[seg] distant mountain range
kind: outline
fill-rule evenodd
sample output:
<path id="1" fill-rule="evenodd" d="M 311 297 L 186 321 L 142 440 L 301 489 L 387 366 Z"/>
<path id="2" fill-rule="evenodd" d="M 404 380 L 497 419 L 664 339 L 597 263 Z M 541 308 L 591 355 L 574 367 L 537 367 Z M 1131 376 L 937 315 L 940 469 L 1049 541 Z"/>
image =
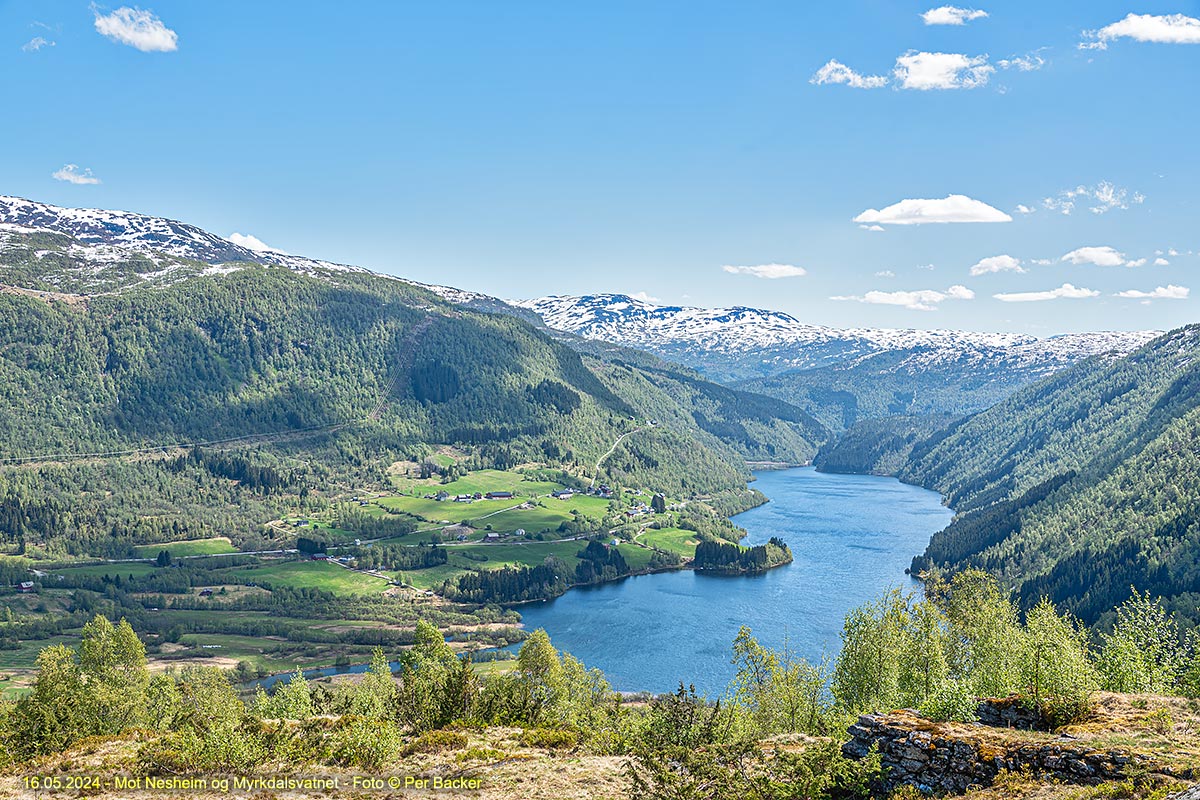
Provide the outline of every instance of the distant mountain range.
<path id="1" fill-rule="evenodd" d="M 1020 334 L 943 330 L 836 328 L 807 324 L 785 313 L 745 307 L 709 309 L 657 305 L 616 293 L 576 297 L 556 296 L 510 302 L 538 314 L 548 326 L 591 339 L 639 348 L 694 368 L 713 380 L 734 384 L 801 405 L 833 427 L 847 427 L 860 418 L 913 413 L 965 413 L 984 409 L 1016 389 L 1093 355 L 1128 353 L 1161 334 L 1156 331 L 1082 333 L 1043 338 Z"/>
<path id="2" fill-rule="evenodd" d="M 802 408 L 836 431 L 860 420 L 902 414 L 966 414 L 989 407 L 1017 389 L 1093 355 L 1127 353 L 1158 335 L 1155 331 L 1070 334 L 1042 339 L 1019 334 L 907 329 L 834 328 L 808 324 L 781 312 L 744 307 L 706 309 L 658 305 L 617 294 L 547 297 L 524 301 L 506 301 L 470 291 L 382 276 L 429 290 L 451 303 L 486 312 L 510 314 L 573 335 L 562 338 L 576 350 L 600 355 L 600 342 L 608 346 L 605 356 L 637 361 L 611 347 L 638 349 L 692 368 L 711 380 L 775 397 Z M 0 197 L 0 254 L 10 270 L 6 283 L 44 292 L 95 295 L 149 286 L 168 286 L 196 275 L 227 274 L 253 264 L 277 265 L 305 275 L 376 274 L 361 268 L 269 250 L 253 250 L 186 223 L 132 212 L 64 208 L 14 197 Z M 37 265 L 14 274 L 15 264 Z"/>
<path id="3" fill-rule="evenodd" d="M 548 326 L 591 338 L 645 349 L 694 367 L 722 380 L 736 380 L 833 365 L 889 352 L 904 352 L 908 354 L 897 368 L 915 370 L 947 360 L 961 364 L 964 358 L 995 363 L 998 359 L 1013 367 L 1048 373 L 1088 356 L 1110 352 L 1128 352 L 1161 334 L 1157 331 L 1081 333 L 1042 338 L 1021 334 L 936 330 L 851 328 L 841 329 L 808 324 L 781 312 L 739 306 L 711 309 L 657 305 L 615 293 L 576 297 L 558 296 L 510 302 L 536 312 Z"/>

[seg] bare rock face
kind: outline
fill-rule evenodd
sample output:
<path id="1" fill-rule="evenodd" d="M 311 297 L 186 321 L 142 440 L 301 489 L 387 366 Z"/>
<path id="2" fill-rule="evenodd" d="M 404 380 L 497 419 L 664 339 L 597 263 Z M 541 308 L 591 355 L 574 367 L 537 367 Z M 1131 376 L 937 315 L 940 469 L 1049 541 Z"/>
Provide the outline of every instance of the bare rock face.
<path id="1" fill-rule="evenodd" d="M 943 725 L 924 719 L 909 710 L 891 713 L 862 715 L 848 730 L 852 740 L 843 745 L 842 753 L 851 758 L 863 758 L 874 748 L 878 748 L 886 774 L 887 789 L 906 783 L 926 793 L 942 792 L 963 793 L 971 786 L 989 786 L 1001 770 L 1017 771 L 1026 770 L 1037 776 L 1066 783 L 1094 785 L 1104 781 L 1123 779 L 1134 769 L 1145 769 L 1153 765 L 1145 756 L 1120 750 L 1099 751 L 1064 739 L 1052 741 L 1025 741 L 985 735 L 990 727 L 980 724 L 972 727 Z M 978 728 L 980 735 L 972 735 L 971 727 Z"/>

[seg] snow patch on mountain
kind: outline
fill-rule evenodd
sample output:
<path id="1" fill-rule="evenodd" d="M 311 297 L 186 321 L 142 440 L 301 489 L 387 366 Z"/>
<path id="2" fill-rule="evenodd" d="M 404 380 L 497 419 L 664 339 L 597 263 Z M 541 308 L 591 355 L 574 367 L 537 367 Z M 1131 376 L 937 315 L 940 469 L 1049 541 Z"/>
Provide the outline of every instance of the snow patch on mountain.
<path id="1" fill-rule="evenodd" d="M 152 258 L 159 254 L 211 264 L 221 264 L 243 262 L 278 265 L 301 272 L 314 272 L 327 270 L 365 272 L 361 268 L 296 256 L 273 250 L 253 250 L 189 224 L 132 212 L 65 208 L 9 196 L 0 196 L 0 230 L 24 233 L 59 233 L 73 237 L 79 246 L 97 248 L 75 252 L 81 260 L 101 262 L 124 253 L 134 252 Z"/>
<path id="2" fill-rule="evenodd" d="M 554 296 L 508 302 L 537 313 L 548 326 L 589 338 L 643 349 L 699 367 L 707 356 L 758 362 L 758 372 L 776 372 L 832 365 L 851 365 L 884 353 L 909 352 L 894 369 L 920 370 L 937 364 L 994 362 L 997 366 L 1018 367 L 1038 373 L 1049 373 L 1084 357 L 1111 352 L 1126 353 L 1161 334 L 1155 331 L 1082 333 L 1043 338 L 1013 333 L 985 333 L 951 330 L 836 328 L 808 324 L 782 312 L 738 306 L 712 309 L 658 305 L 616 293 L 579 296 Z"/>

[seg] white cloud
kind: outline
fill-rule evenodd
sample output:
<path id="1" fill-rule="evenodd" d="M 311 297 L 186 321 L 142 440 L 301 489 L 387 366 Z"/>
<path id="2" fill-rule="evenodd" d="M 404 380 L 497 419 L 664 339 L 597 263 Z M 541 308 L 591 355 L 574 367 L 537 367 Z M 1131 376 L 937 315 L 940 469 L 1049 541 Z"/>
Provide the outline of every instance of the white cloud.
<path id="1" fill-rule="evenodd" d="M 970 275 L 974 276 L 1007 271 L 1022 273 L 1027 272 L 1021 265 L 1020 260 L 1009 255 L 1000 255 L 982 259 L 970 268 Z"/>
<path id="2" fill-rule="evenodd" d="M 660 302 L 660 298 L 651 295 L 644 291 L 639 291 L 630 295 L 629 296 L 633 299 L 646 303 L 655 304 Z"/>
<path id="3" fill-rule="evenodd" d="M 1128 290 L 1116 293 L 1115 296 L 1123 298 L 1140 299 L 1187 299 L 1190 293 L 1190 288 L 1170 284 L 1165 287 L 1160 286 L 1149 292 L 1137 290 Z"/>
<path id="4" fill-rule="evenodd" d="M 723 265 L 722 270 L 729 274 L 750 275 L 758 278 L 771 279 L 802 276 L 807 273 L 804 268 L 788 264 L 779 264 L 773 263 L 764 265 L 742 266 Z"/>
<path id="5" fill-rule="evenodd" d="M 1010 293 L 994 294 L 994 298 L 1003 302 L 1034 302 L 1051 300 L 1063 298 L 1077 299 L 1097 297 L 1100 292 L 1083 288 L 1078 288 L 1068 283 L 1064 283 L 1061 287 L 1052 290 L 1036 292 Z"/>
<path id="6" fill-rule="evenodd" d="M 1046 60 L 1040 55 L 1036 53 L 1029 53 L 1022 56 L 1014 56 L 1008 59 L 1001 59 L 996 62 L 997 66 L 1004 70 L 1015 69 L 1021 72 L 1027 72 L 1040 70 L 1046 64 Z"/>
<path id="7" fill-rule="evenodd" d="M 875 277 L 886 278 L 888 279 L 895 278 L 895 273 L 890 270 L 882 270 L 874 273 Z"/>
<path id="8" fill-rule="evenodd" d="M 902 225 L 936 223 L 961 223 L 1012 222 L 1011 216 L 987 204 L 963 195 L 951 195 L 941 199 L 906 199 L 880 210 L 868 209 L 852 220 L 862 224 L 883 224 Z"/>
<path id="9" fill-rule="evenodd" d="M 1170 264 L 1169 260 L 1164 258 L 1160 257 L 1155 259 L 1154 265 L 1159 266 L 1165 266 Z"/>
<path id="10" fill-rule="evenodd" d="M 79 165 L 71 164 L 66 164 L 60 169 L 51 174 L 57 180 L 67 182 L 78 185 L 92 185 L 101 183 L 100 179 L 93 176 L 91 169 L 80 169 Z"/>
<path id="11" fill-rule="evenodd" d="M 885 228 L 877 224 L 865 225 L 867 224 L 860 224 L 859 227 L 861 229 L 873 232 L 881 232 L 886 230 Z"/>
<path id="12" fill-rule="evenodd" d="M 928 271 L 933 271 L 937 268 L 934 264 L 930 263 L 931 264 L 919 265 L 917 269 Z"/>
<path id="13" fill-rule="evenodd" d="M 995 68 L 988 64 L 986 55 L 973 57 L 954 53 L 935 53 L 911 51 L 897 58 L 893 74 L 900 88 L 918 90 L 953 89 L 970 89 L 986 85 Z"/>
<path id="14" fill-rule="evenodd" d="M 93 6 L 95 17 L 95 28 L 99 33 L 116 42 L 128 45 L 144 52 L 168 52 L 177 50 L 177 33 L 166 27 L 161 20 L 150 11 L 127 7 L 122 7 L 107 15 L 103 14 Z"/>
<path id="15" fill-rule="evenodd" d="M 1180 255 L 1180 252 L 1174 248 L 1170 248 L 1167 252 L 1168 256 L 1176 257 Z"/>
<path id="16" fill-rule="evenodd" d="M 829 84 L 845 84 L 853 88 L 861 88 L 866 89 L 879 88 L 887 85 L 889 79 L 885 76 L 870 76 L 859 74 L 849 67 L 835 60 L 830 60 L 814 74 L 809 83 L 820 85 Z"/>
<path id="17" fill-rule="evenodd" d="M 1129 13 L 1124 19 L 1106 26 L 1096 31 L 1084 31 L 1085 40 L 1079 44 L 1079 49 L 1106 49 L 1111 41 L 1120 38 L 1129 38 L 1142 42 L 1186 44 L 1200 44 L 1200 20 L 1180 14 L 1162 15 L 1139 14 Z"/>
<path id="18" fill-rule="evenodd" d="M 1109 246 L 1089 246 L 1076 249 L 1062 256 L 1060 260 L 1066 262 L 1079 265 L 1088 264 L 1105 267 L 1112 266 L 1140 266 L 1145 263 L 1145 258 L 1134 261 L 1127 260 L 1125 254 Z"/>
<path id="19" fill-rule="evenodd" d="M 21 46 L 22 52 L 36 52 L 45 47 L 52 47 L 56 45 L 56 42 L 48 40 L 41 36 L 36 36 L 28 42 Z"/>
<path id="20" fill-rule="evenodd" d="M 1126 210 L 1131 204 L 1140 206 L 1145 200 L 1145 196 L 1137 191 L 1130 194 L 1129 190 L 1119 187 L 1107 181 L 1102 181 L 1094 186 L 1081 185 L 1071 189 L 1064 190 L 1054 197 L 1045 198 L 1042 204 L 1047 209 L 1069 215 L 1073 212 L 1078 202 L 1094 202 L 1088 209 L 1095 214 L 1102 214 L 1115 209 Z"/>
<path id="21" fill-rule="evenodd" d="M 1041 259 L 1032 259 L 1031 262 L 1032 264 L 1042 266 L 1046 266 L 1050 265 L 1055 262 L 1051 259 L 1039 258 Z"/>
<path id="22" fill-rule="evenodd" d="M 829 298 L 838 301 L 852 301 L 870 304 L 895 305 L 914 310 L 927 311 L 936 310 L 937 305 L 947 300 L 970 300 L 975 298 L 975 293 L 963 285 L 954 285 L 944 291 L 930 290 L 900 291 L 888 292 L 873 290 L 861 296 L 836 296 Z"/>
<path id="23" fill-rule="evenodd" d="M 926 11 L 920 15 L 926 26 L 939 25 L 949 25 L 960 26 L 969 21 L 988 17 L 988 12 L 980 10 L 961 8 L 953 6 L 943 6 Z"/>
<path id="24" fill-rule="evenodd" d="M 1018 214 L 1026 215 L 1035 213 L 1036 209 L 1030 207 L 1023 204 L 1018 204 L 1015 210 Z"/>
<path id="25" fill-rule="evenodd" d="M 285 253 L 285 251 L 272 247 L 256 237 L 252 235 L 235 232 L 226 238 L 235 244 L 254 251 L 263 252 Z"/>
<path id="26" fill-rule="evenodd" d="M 1130 260 L 1125 262 L 1125 266 L 1130 267 L 1139 267 L 1144 266 L 1147 262 L 1147 258 L 1138 258 L 1140 259 Z"/>

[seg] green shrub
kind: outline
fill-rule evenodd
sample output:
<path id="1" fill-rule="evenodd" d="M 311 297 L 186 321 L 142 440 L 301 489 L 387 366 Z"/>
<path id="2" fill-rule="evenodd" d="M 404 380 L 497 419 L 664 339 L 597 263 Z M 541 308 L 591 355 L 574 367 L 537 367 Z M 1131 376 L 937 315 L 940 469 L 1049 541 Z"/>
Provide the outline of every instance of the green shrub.
<path id="1" fill-rule="evenodd" d="M 162 737 L 148 743 L 139 750 L 138 759 L 142 768 L 150 774 L 185 774 L 209 772 L 247 772 L 268 760 L 268 750 L 261 735 L 247 729 L 214 728 L 202 732 L 189 728 Z"/>
<path id="2" fill-rule="evenodd" d="M 401 736 L 397 727 L 392 723 L 382 720 L 363 718 L 355 718 L 346 725 L 334 732 L 331 750 L 331 756 L 335 763 L 346 766 L 359 767 L 370 770 L 379 770 L 385 765 L 396 758 L 401 748 Z"/>
<path id="3" fill-rule="evenodd" d="M 976 720 L 976 711 L 978 703 L 964 683 L 953 681 L 949 681 L 943 685 L 921 704 L 918 710 L 926 718 L 937 721 L 952 721 L 968 722 Z"/>
<path id="4" fill-rule="evenodd" d="M 1041 704 L 1041 710 L 1044 717 L 1056 728 L 1081 721 L 1088 714 L 1092 706 L 1089 695 L 1071 695 L 1046 697 Z"/>
<path id="5" fill-rule="evenodd" d="M 451 750 L 459 750 L 465 748 L 469 742 L 466 735 L 457 731 L 443 729 L 423 733 L 413 742 L 407 745 L 404 749 L 405 754 L 422 753 L 436 753 Z"/>
<path id="6" fill-rule="evenodd" d="M 1161 707 L 1147 715 L 1144 720 L 1156 733 L 1165 734 L 1173 728 L 1174 724 L 1174 718 L 1169 708 Z"/>
<path id="7" fill-rule="evenodd" d="M 728 745 L 714 745 L 697 748 L 673 746 L 663 750 L 641 749 L 624 769 L 629 782 L 631 800 L 742 800 L 747 797 L 762 800 L 790 800 L 797 797 L 812 800 L 866 800 L 883 776 L 878 752 L 860 760 L 851 760 L 842 755 L 839 743 L 827 741 L 812 745 L 799 753 L 781 752 L 774 756 L 764 753 L 755 741 L 748 740 Z"/>
<path id="8" fill-rule="evenodd" d="M 525 730 L 519 740 L 528 747 L 537 747 L 549 749 L 570 749 L 578 746 L 578 734 L 570 730 L 551 728 L 537 728 Z"/>

